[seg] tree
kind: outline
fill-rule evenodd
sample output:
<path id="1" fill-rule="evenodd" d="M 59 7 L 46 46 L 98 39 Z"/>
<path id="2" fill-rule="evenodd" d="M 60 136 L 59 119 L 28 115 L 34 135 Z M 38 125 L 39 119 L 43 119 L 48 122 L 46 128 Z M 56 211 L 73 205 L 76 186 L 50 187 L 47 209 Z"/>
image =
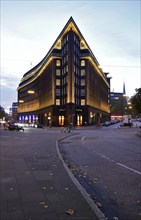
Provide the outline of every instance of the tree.
<path id="1" fill-rule="evenodd" d="M 0 107 L 0 117 L 2 120 L 4 116 L 5 118 L 6 114 L 4 109 L 1 105 Z"/>
<path id="2" fill-rule="evenodd" d="M 131 101 L 133 109 L 135 109 L 136 113 L 140 116 L 141 116 L 141 88 L 137 89 L 135 89 L 136 93 L 133 97 L 132 95 Z"/>

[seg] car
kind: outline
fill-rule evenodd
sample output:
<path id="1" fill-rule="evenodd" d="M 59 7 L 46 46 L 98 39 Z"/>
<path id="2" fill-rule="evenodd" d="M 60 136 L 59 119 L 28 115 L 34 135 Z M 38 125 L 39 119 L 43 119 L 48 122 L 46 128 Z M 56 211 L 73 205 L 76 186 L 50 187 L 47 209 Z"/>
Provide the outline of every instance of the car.
<path id="1" fill-rule="evenodd" d="M 21 125 L 20 127 L 19 125 L 14 123 L 8 122 L 9 123 L 5 123 L 4 128 L 6 130 L 15 131 L 13 130 L 17 131 L 21 131 L 20 130 L 24 131 L 24 129 Z"/>
<path id="2" fill-rule="evenodd" d="M 111 122 L 109 121 L 105 121 L 103 124 L 103 126 L 107 126 L 111 125 Z"/>
<path id="3" fill-rule="evenodd" d="M 36 128 L 43 128 L 43 125 L 39 123 L 35 123 L 34 126 Z"/>

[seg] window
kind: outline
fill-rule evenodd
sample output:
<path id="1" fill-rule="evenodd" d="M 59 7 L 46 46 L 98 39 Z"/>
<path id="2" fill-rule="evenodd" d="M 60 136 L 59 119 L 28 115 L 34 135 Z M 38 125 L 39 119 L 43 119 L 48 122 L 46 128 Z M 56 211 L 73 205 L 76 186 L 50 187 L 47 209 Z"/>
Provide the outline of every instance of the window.
<path id="1" fill-rule="evenodd" d="M 81 69 L 81 76 L 85 76 L 85 69 Z"/>
<path id="2" fill-rule="evenodd" d="M 56 89 L 56 96 L 60 96 L 60 89 Z"/>
<path id="3" fill-rule="evenodd" d="M 81 105 L 85 105 L 85 99 L 81 99 Z"/>
<path id="4" fill-rule="evenodd" d="M 60 69 L 56 69 L 56 76 L 60 76 L 61 74 L 61 73 Z"/>
<path id="5" fill-rule="evenodd" d="M 85 79 L 81 79 L 81 86 L 85 86 Z"/>
<path id="6" fill-rule="evenodd" d="M 85 60 L 82 60 L 81 62 L 81 66 L 85 66 Z"/>
<path id="7" fill-rule="evenodd" d="M 85 89 L 81 89 L 81 96 L 85 96 Z"/>
<path id="8" fill-rule="evenodd" d="M 61 66 L 61 64 L 60 60 L 57 60 L 56 62 L 56 66 Z"/>
<path id="9" fill-rule="evenodd" d="M 60 105 L 60 99 L 56 99 L 56 105 Z"/>
<path id="10" fill-rule="evenodd" d="M 60 86 L 60 79 L 56 79 L 56 85 L 59 86 Z"/>
<path id="11" fill-rule="evenodd" d="M 64 125 L 64 116 L 59 116 L 59 125 Z"/>

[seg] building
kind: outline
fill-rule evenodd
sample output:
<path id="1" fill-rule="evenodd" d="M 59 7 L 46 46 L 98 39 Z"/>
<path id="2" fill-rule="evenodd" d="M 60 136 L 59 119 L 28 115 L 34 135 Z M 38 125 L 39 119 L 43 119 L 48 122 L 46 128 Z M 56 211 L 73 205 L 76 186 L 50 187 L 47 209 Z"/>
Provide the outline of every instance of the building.
<path id="1" fill-rule="evenodd" d="M 72 124 L 77 125 L 92 124 L 100 122 L 109 118 L 110 108 L 110 78 L 107 77 L 107 73 L 105 74 L 99 66 L 100 66 L 98 62 L 76 24 L 72 17 L 71 17 L 47 54 L 40 63 L 23 75 L 23 77 L 17 89 L 18 93 L 18 120 L 24 122 L 38 122 L 44 125 L 61 126 Z"/>
<path id="2" fill-rule="evenodd" d="M 17 120 L 17 115 L 18 103 L 17 102 L 13 102 L 12 105 L 12 118 L 15 120 Z"/>
<path id="3" fill-rule="evenodd" d="M 116 92 L 111 92 L 110 95 L 111 101 L 110 99 L 111 107 L 111 118 L 118 118 L 122 119 L 122 116 L 126 113 L 127 99 L 126 93 L 125 90 L 125 82 L 123 85 L 123 91 L 122 93 Z"/>

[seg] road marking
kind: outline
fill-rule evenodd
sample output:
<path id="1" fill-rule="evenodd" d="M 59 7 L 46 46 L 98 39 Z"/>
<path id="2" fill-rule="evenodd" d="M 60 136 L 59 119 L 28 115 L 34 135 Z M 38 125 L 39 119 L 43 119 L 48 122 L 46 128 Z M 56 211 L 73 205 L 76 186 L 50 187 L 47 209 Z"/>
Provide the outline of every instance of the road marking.
<path id="1" fill-rule="evenodd" d="M 82 143 L 83 141 L 86 136 L 83 136 L 82 139 Z"/>
<path id="2" fill-rule="evenodd" d="M 116 164 L 125 168 L 138 174 L 141 175 L 141 172 L 138 171 L 124 165 L 119 163 L 116 163 Z"/>
<path id="3" fill-rule="evenodd" d="M 106 156 L 99 153 L 95 151 L 92 152 L 94 152 L 101 157 L 112 162 L 113 162 L 118 165 L 127 169 L 140 175 L 141 175 L 141 172 L 140 172 L 136 170 L 126 166 L 126 165 L 119 163 L 117 163 L 113 160 L 108 157 L 106 157 Z M 87 145 L 83 142 L 85 137 L 87 136 L 83 136 L 82 139 L 82 144 L 86 146 L 87 148 Z"/>

